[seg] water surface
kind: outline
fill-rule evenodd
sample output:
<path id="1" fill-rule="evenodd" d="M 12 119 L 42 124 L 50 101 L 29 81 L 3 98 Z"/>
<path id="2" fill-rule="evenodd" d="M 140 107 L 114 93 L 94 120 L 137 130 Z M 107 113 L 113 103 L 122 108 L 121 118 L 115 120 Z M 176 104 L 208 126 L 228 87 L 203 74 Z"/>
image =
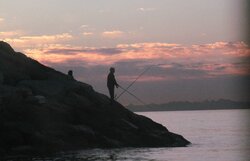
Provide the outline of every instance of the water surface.
<path id="1" fill-rule="evenodd" d="M 127 148 L 107 150 L 99 149 L 84 150 L 64 153 L 60 153 L 52 157 L 41 157 L 21 159 L 18 160 L 47 161 L 102 161 L 134 161 L 132 160 L 141 161 L 249 161 L 250 155 L 250 132 L 248 126 L 248 119 L 250 112 L 250 110 L 210 110 L 206 111 L 187 111 L 141 112 L 137 114 L 144 115 L 165 126 L 171 131 L 182 135 L 187 139 L 193 143 L 190 146 L 177 148 Z M 8 160 L 16 160 L 11 158 Z"/>

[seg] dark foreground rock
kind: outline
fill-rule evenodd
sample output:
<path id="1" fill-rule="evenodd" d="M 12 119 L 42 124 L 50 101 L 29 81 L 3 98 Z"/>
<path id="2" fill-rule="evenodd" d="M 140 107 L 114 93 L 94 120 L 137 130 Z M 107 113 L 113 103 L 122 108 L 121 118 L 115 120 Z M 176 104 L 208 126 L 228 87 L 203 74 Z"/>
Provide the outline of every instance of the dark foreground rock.
<path id="1" fill-rule="evenodd" d="M 9 44 L 0 41 L 0 154 L 15 154 L 19 153 L 24 154 L 29 154 L 55 152 L 63 150 L 70 150 L 88 148 L 146 147 L 168 147 L 185 146 L 191 143 L 181 136 L 170 132 L 163 126 L 154 122 L 150 119 L 136 114 L 128 110 L 116 102 L 113 106 L 109 105 L 109 99 L 108 97 L 93 90 L 90 85 L 74 80 L 68 76 L 43 65 L 36 61 L 27 57 L 23 54 L 14 51 Z"/>

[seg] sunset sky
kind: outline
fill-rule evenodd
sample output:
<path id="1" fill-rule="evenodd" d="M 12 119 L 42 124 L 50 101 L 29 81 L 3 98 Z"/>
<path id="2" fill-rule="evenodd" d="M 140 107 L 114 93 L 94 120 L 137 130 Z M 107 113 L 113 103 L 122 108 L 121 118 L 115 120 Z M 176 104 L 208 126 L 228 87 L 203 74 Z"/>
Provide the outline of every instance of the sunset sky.
<path id="1" fill-rule="evenodd" d="M 116 68 L 116 79 L 121 86 L 126 87 L 135 80 L 137 76 L 150 66 L 153 66 L 128 90 L 146 103 L 161 103 L 175 101 L 198 101 L 216 99 L 249 100 L 248 96 L 244 92 L 247 87 L 246 82 L 249 78 L 250 49 L 245 40 L 247 19 L 245 12 L 245 0 L 87 0 L 0 0 L 0 40 L 10 43 L 16 51 L 22 52 L 28 56 L 37 60 L 64 73 L 72 68 L 76 79 L 92 85 L 94 89 L 101 93 L 108 94 L 106 83 L 106 77 L 111 66 Z M 118 100 L 125 105 L 132 103 L 141 104 L 127 93 Z M 123 91 L 119 88 L 116 95 Z"/>

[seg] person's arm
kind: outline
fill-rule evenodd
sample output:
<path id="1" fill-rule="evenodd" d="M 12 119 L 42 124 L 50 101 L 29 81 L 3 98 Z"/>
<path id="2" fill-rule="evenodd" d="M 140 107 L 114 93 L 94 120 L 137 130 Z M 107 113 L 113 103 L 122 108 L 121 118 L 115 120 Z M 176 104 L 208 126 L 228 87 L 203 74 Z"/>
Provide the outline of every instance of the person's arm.
<path id="1" fill-rule="evenodd" d="M 114 75 L 113 80 L 114 84 L 118 89 L 119 85 L 116 80 Z"/>

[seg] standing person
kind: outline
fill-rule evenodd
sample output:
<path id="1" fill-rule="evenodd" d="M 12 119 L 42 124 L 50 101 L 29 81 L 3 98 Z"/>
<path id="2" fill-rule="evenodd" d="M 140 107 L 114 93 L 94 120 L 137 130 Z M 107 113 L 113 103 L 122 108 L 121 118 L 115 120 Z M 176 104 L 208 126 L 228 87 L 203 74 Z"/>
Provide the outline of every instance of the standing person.
<path id="1" fill-rule="evenodd" d="M 68 71 L 68 76 L 73 80 L 74 80 L 73 71 L 71 70 Z"/>
<path id="2" fill-rule="evenodd" d="M 113 67 L 110 68 L 110 73 L 108 74 L 107 81 L 107 86 L 109 91 L 110 97 L 110 102 L 111 100 L 110 104 L 112 105 L 114 101 L 114 87 L 116 86 L 117 89 L 119 87 L 118 83 L 117 83 L 114 75 L 115 71 L 115 68 Z"/>

